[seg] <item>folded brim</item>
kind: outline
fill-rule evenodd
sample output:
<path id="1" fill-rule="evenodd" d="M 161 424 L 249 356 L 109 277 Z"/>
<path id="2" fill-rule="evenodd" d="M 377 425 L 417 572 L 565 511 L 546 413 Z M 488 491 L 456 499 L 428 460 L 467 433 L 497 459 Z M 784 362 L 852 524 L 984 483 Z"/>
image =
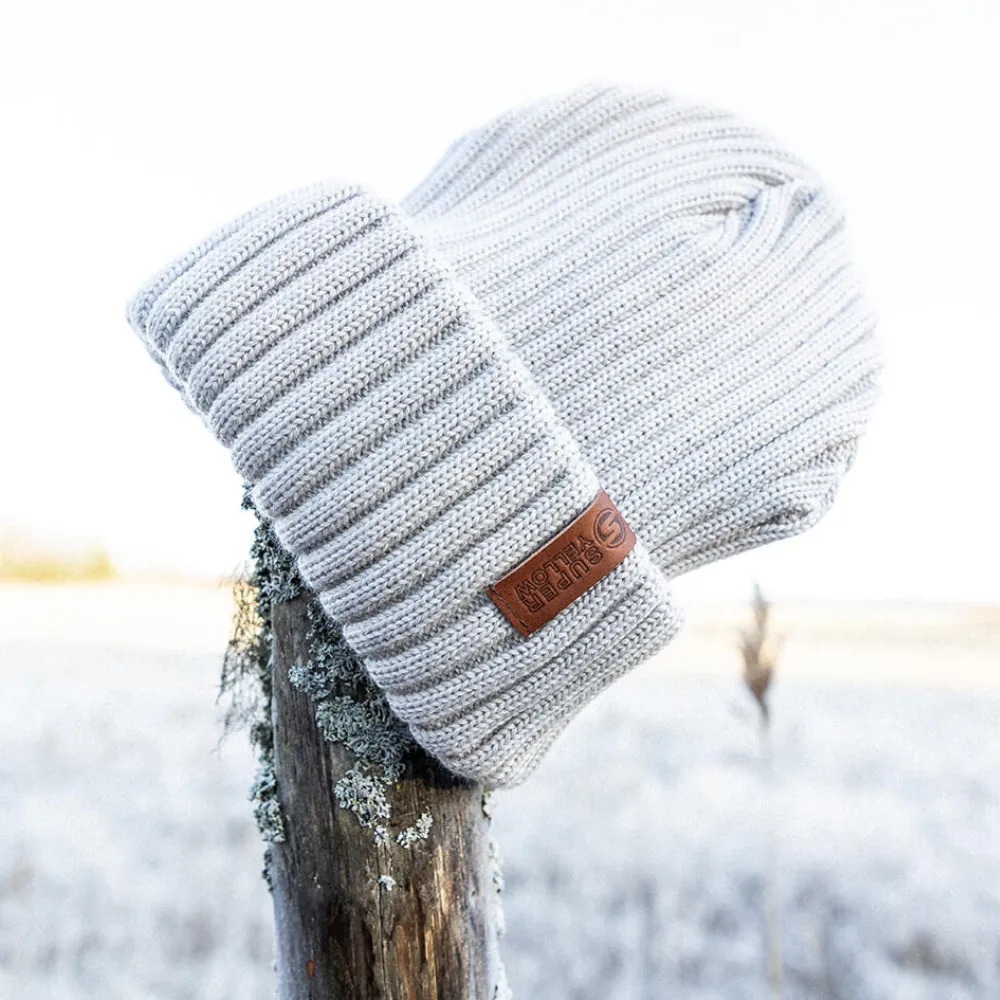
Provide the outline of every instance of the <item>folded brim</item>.
<path id="1" fill-rule="evenodd" d="M 298 568 L 418 742 L 456 772 L 498 787 L 524 779 L 571 717 L 604 686 L 666 644 L 679 628 L 679 615 L 641 539 L 624 561 L 537 632 L 522 637 L 489 599 L 487 589 L 581 515 L 603 484 L 511 345 L 465 285 L 429 250 L 403 212 L 355 188 L 321 185 L 265 205 L 213 235 L 150 282 L 130 306 L 130 321 L 170 380 L 226 448 Z"/>

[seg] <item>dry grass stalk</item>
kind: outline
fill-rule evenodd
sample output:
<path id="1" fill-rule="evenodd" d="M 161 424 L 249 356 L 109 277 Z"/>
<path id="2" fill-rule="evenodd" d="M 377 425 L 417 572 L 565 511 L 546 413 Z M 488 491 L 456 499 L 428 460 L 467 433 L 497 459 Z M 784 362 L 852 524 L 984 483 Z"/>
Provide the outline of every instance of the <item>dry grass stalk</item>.
<path id="1" fill-rule="evenodd" d="M 741 630 L 739 647 L 743 660 L 743 678 L 759 708 L 763 725 L 768 726 L 770 722 L 770 709 L 768 697 L 774 677 L 781 640 L 769 632 L 771 606 L 764 596 L 760 586 L 755 583 L 752 603 L 753 621 L 751 628 Z"/>
<path id="2" fill-rule="evenodd" d="M 781 642 L 770 630 L 771 605 L 766 599 L 759 585 L 755 584 L 752 603 L 753 622 L 750 628 L 741 630 L 739 647 L 743 662 L 743 678 L 759 709 L 762 777 L 766 785 L 764 801 L 767 838 L 767 868 L 765 888 L 765 925 L 768 981 L 773 1000 L 780 1000 L 783 993 L 783 972 L 780 899 L 778 881 L 776 820 L 771 802 L 774 782 L 774 766 L 771 736 L 771 712 L 769 696 L 774 681 Z"/>

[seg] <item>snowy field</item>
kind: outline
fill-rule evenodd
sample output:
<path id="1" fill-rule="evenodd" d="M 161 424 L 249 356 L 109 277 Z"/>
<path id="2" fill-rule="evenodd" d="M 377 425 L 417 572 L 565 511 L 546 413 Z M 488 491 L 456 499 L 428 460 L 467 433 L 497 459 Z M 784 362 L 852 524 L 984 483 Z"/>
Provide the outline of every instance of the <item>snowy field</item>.
<path id="1" fill-rule="evenodd" d="M 779 625 L 787 637 L 774 704 L 774 782 L 763 781 L 756 711 L 738 682 L 733 640 L 739 609 L 703 609 L 673 649 L 614 687 L 577 720 L 535 777 L 521 789 L 495 797 L 495 829 L 505 860 L 506 963 L 517 1000 L 737 1000 L 766 997 L 763 912 L 767 872 L 773 868 L 781 910 L 785 997 L 830 1000 L 998 1000 L 1000 988 L 1000 613 L 899 608 L 789 610 Z M 254 764 L 239 735 L 220 747 L 215 685 L 229 615 L 226 593 L 174 587 L 0 588 L 0 1000 L 253 1000 L 272 997 L 270 903 L 259 872 L 261 851 L 245 797 Z"/>

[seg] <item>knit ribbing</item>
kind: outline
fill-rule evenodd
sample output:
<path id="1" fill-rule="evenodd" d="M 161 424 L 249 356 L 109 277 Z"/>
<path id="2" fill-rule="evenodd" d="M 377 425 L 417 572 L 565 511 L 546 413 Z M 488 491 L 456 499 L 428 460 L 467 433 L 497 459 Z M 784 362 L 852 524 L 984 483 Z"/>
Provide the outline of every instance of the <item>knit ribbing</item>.
<path id="1" fill-rule="evenodd" d="M 148 284 L 130 307 L 130 320 L 164 373 L 225 447 L 305 579 L 420 743 L 454 770 L 497 786 L 521 781 L 578 709 L 616 677 L 668 643 L 679 624 L 665 581 L 689 568 L 801 531 L 827 510 L 866 425 L 879 366 L 871 316 L 849 260 L 840 213 L 813 173 L 769 138 L 729 115 L 650 93 L 590 88 L 507 115 L 459 140 L 400 210 L 355 186 L 319 185 L 270 202 L 218 231 Z M 514 630 L 484 592 L 575 520 L 603 487 L 639 538 L 623 562 L 527 639 Z"/>
<path id="2" fill-rule="evenodd" d="M 539 103 L 460 142 L 405 203 L 422 231 L 474 291 L 512 343 L 610 491 L 668 576 L 748 547 L 796 533 L 815 522 L 831 503 L 871 408 L 880 361 L 872 335 L 874 321 L 850 264 L 839 211 L 810 170 L 771 140 L 728 115 L 649 94 L 594 88 L 565 99 Z"/>
<path id="3" fill-rule="evenodd" d="M 131 313 L 148 347 L 232 456 L 237 469 L 252 485 L 255 502 L 299 564 L 300 571 L 416 735 L 426 732 L 438 756 L 455 770 L 497 785 L 521 780 L 538 750 L 512 723 L 545 685 L 574 685 L 583 636 L 613 619 L 618 655 L 611 676 L 649 648 L 650 614 L 655 609 L 657 642 L 672 637 L 678 622 L 661 574 L 640 550 L 535 640 L 511 647 L 509 626 L 484 594 L 487 587 L 580 514 L 601 487 L 576 443 L 493 322 L 399 212 L 356 188 L 318 187 L 249 215 L 166 272 L 137 298 Z M 508 733 L 504 753 L 481 761 L 481 747 L 501 729 Z M 568 709 L 554 700 L 542 728 L 562 728 Z M 512 651 L 520 669 L 505 668 Z M 451 642 L 431 641 L 446 632 Z"/>

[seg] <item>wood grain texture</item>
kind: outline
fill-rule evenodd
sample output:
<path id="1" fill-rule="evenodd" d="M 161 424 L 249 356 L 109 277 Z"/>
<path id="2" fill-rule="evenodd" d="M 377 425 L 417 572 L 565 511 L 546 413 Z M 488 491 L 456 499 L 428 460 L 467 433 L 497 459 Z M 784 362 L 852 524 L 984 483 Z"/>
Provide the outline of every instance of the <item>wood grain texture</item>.
<path id="1" fill-rule="evenodd" d="M 286 831 L 286 841 L 274 845 L 272 865 L 280 1000 L 491 1000 L 504 994 L 498 950 L 499 913 L 482 788 L 454 777 L 421 752 L 409 755 L 402 779 L 386 790 L 392 806 L 392 835 L 380 844 L 354 813 L 338 805 L 333 786 L 358 761 L 344 746 L 327 741 L 316 725 L 312 700 L 289 683 L 288 668 L 309 658 L 306 600 L 299 598 L 273 607 L 275 768 Z M 433 818 L 429 836 L 406 847 L 397 842 L 396 832 L 414 824 L 425 811 Z"/>

